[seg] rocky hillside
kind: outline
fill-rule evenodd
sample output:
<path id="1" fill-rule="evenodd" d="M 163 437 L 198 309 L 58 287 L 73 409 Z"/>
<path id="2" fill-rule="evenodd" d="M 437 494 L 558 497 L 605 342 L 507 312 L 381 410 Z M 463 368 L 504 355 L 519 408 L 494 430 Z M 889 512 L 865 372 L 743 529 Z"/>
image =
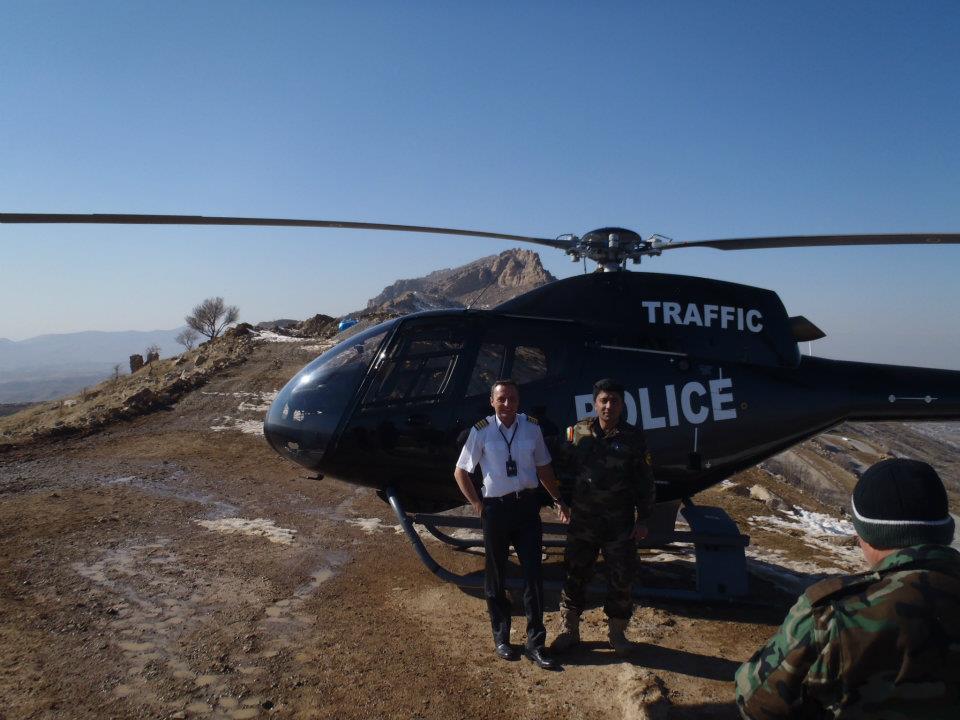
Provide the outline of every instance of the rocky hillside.
<path id="1" fill-rule="evenodd" d="M 874 463 L 889 457 L 906 457 L 926 461 L 936 467 L 947 487 L 953 512 L 960 512 L 960 455 L 956 452 L 960 444 L 960 423 L 846 423 L 786 451 L 763 463 L 762 469 L 840 514 L 848 513 L 850 493 L 861 473 Z"/>
<path id="2" fill-rule="evenodd" d="M 0 417 L 0 452 L 22 445 L 60 436 L 85 434 L 102 429 L 117 422 L 170 406 L 186 393 L 221 375 L 225 370 L 245 361 L 255 344 L 248 325 L 242 325 L 232 329 L 216 340 L 173 358 L 151 362 L 130 375 L 122 374 L 82 390 L 79 394 L 51 401 L 19 406 L 16 412 Z"/>
<path id="3" fill-rule="evenodd" d="M 365 312 L 393 312 L 400 314 L 432 309 L 466 306 L 480 296 L 473 306 L 480 308 L 492 307 L 523 293 L 555 280 L 554 276 L 545 270 L 537 253 L 523 249 L 512 249 L 499 254 L 486 257 L 456 268 L 435 271 L 421 278 L 398 280 L 369 301 Z"/>
<path id="4" fill-rule="evenodd" d="M 182 350 L 174 338 L 183 327 L 170 330 L 109 332 L 96 331 L 43 335 L 15 342 L 0 338 L 0 403 L 9 404 L 43 401 L 61 397 L 97 383 L 112 375 L 114 365 L 119 364 L 126 369 L 130 355 L 152 345 L 160 346 L 162 358 L 172 355 Z"/>

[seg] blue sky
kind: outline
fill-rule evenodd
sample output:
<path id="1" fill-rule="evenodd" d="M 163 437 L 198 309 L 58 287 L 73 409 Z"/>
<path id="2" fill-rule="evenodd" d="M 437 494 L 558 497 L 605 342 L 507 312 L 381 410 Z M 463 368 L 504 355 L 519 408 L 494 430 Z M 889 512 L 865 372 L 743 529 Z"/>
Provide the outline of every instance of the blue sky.
<path id="1" fill-rule="evenodd" d="M 0 2 L 0 211 L 175 213 L 304 217 L 465 227 L 548 237 L 613 224 L 684 240 L 774 234 L 960 231 L 960 5 L 954 2 L 668 2 L 581 3 L 59 2 Z M 19 339 L 47 332 L 170 328 L 202 297 L 221 294 L 251 321 L 354 310 L 396 278 L 417 276 L 508 248 L 510 243 L 434 236 L 313 230 L 0 226 L 0 337 Z M 642 270 L 710 276 L 776 289 L 792 314 L 804 314 L 829 333 L 813 352 L 832 357 L 960 368 L 959 247 L 738 251 L 682 250 L 644 264 Z M 541 251 L 547 269 L 562 277 L 580 270 L 557 252 Z"/>

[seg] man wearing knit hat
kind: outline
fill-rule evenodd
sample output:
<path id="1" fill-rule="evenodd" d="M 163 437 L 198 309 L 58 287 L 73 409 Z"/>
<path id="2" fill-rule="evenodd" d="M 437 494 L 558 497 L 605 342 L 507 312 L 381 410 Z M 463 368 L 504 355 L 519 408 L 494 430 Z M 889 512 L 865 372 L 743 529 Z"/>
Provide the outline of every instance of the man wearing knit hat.
<path id="1" fill-rule="evenodd" d="M 810 587 L 792 608 L 777 634 L 736 672 L 737 703 L 743 717 L 752 720 L 771 718 L 960 718 L 960 553 L 949 546 L 955 532 L 943 483 L 930 465 L 915 460 L 889 459 L 871 466 L 856 484 L 851 501 L 852 519 L 864 557 L 872 568 L 866 573 L 827 579 Z"/>

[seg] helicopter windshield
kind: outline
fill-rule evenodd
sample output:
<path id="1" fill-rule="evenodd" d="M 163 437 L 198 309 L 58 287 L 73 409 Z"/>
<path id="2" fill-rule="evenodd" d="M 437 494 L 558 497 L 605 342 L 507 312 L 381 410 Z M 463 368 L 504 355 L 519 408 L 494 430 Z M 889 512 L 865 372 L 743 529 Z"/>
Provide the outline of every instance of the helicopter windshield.
<path id="1" fill-rule="evenodd" d="M 265 425 L 265 433 L 272 446 L 281 453 L 309 466 L 319 460 L 333 436 L 361 381 L 395 322 L 391 320 L 363 331 L 337 345 L 308 364 L 281 390 L 268 413 Z"/>

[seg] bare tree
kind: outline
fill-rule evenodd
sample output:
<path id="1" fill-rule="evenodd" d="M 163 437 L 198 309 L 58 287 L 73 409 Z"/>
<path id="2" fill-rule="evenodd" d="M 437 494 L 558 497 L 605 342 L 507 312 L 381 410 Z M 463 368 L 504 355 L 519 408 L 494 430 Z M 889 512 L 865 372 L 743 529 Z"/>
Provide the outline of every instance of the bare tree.
<path id="1" fill-rule="evenodd" d="M 198 332 L 189 326 L 175 336 L 175 341 L 184 347 L 187 351 L 192 350 L 195 345 L 196 341 L 200 336 Z"/>
<path id="2" fill-rule="evenodd" d="M 148 346 L 145 351 L 146 362 L 149 363 L 154 361 L 159 360 L 161 349 L 158 344 L 155 343 Z"/>
<path id="3" fill-rule="evenodd" d="M 116 383 L 119 378 L 121 370 L 121 365 L 116 363 L 113 367 L 113 382 Z"/>
<path id="4" fill-rule="evenodd" d="M 212 340 L 219 336 L 223 329 L 228 325 L 235 322 L 240 314 L 237 306 L 225 306 L 223 298 L 218 296 L 214 298 L 208 298 L 193 308 L 192 314 L 185 318 L 187 325 L 194 330 Z"/>

